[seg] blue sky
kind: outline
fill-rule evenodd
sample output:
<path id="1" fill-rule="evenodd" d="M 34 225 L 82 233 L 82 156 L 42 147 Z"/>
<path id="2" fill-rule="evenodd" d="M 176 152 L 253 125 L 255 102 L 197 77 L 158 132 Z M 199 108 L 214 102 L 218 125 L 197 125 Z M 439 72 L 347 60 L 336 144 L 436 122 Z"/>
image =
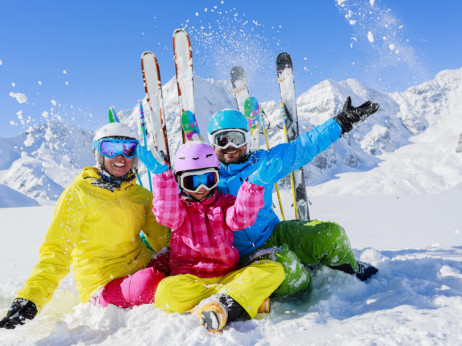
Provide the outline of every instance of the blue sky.
<path id="1" fill-rule="evenodd" d="M 175 28 L 185 27 L 191 36 L 195 74 L 205 78 L 228 79 L 230 67 L 240 64 L 245 67 L 251 94 L 263 101 L 278 98 L 278 88 L 274 64 L 276 55 L 284 50 L 292 54 L 294 63 L 297 96 L 325 79 L 342 80 L 353 77 L 381 91 L 401 91 L 430 79 L 440 70 L 462 68 L 461 19 L 462 1 L 458 0 L 317 0 L 275 0 L 120 1 L 116 0 L 42 1 L 0 0 L 0 137 L 14 136 L 33 125 L 59 116 L 63 121 L 88 129 L 95 129 L 106 122 L 108 106 L 115 106 L 116 110 L 132 108 L 145 95 L 139 66 L 142 51 L 151 50 L 157 55 L 164 84 L 174 76 L 172 52 L 172 34 Z"/>

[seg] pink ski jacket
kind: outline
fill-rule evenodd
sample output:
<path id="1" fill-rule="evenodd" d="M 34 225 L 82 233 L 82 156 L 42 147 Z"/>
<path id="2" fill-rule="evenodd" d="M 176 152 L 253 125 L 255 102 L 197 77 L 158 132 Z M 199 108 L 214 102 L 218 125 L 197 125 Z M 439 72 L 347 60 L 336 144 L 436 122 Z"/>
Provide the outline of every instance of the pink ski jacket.
<path id="1" fill-rule="evenodd" d="M 169 170 L 152 178 L 153 195 L 153 212 L 157 219 L 157 222 L 171 228 L 172 233 L 170 243 L 171 252 L 170 259 L 170 265 L 171 275 L 190 274 L 200 277 L 214 277 L 223 276 L 238 268 L 239 252 L 233 245 L 233 231 L 241 230 L 252 225 L 256 220 L 258 211 L 264 206 L 264 188 L 245 181 L 238 192 L 237 197 L 216 192 L 199 201 L 193 200 L 186 196 L 179 195 L 179 189 L 172 172 Z"/>

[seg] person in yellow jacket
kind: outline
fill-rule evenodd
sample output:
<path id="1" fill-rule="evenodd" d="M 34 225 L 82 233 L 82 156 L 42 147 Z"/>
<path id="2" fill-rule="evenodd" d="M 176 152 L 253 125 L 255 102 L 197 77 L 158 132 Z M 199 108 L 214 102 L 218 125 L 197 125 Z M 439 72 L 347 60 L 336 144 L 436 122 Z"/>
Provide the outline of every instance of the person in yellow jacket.
<path id="1" fill-rule="evenodd" d="M 153 303 L 156 287 L 166 275 L 149 266 L 153 253 L 140 240 L 140 230 L 144 233 L 151 246 L 156 252 L 169 244 L 170 229 L 158 224 L 152 212 L 152 193 L 135 183 L 137 159 L 136 148 L 138 143 L 136 134 L 128 127 L 120 123 L 112 123 L 104 126 L 96 132 L 93 144 L 97 167 L 86 167 L 64 191 L 57 202 L 53 219 L 40 248 L 39 259 L 24 287 L 20 290 L 4 318 L 0 322 L 0 327 L 12 329 L 19 324 L 24 324 L 27 319 L 32 319 L 51 299 L 60 281 L 69 273 L 71 263 L 80 299 L 83 303 L 91 301 L 95 304 L 105 306 L 112 304 L 122 307 Z"/>

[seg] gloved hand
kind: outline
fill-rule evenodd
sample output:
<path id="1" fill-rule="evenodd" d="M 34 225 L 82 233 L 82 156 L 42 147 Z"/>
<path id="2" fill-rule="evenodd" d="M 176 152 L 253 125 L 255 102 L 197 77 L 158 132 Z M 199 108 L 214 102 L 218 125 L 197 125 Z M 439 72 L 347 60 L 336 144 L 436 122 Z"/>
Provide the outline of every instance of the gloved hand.
<path id="1" fill-rule="evenodd" d="M 151 152 L 147 150 L 147 147 L 140 144 L 137 147 L 137 154 L 140 160 L 141 160 L 148 170 L 154 174 L 160 174 L 164 172 L 169 169 L 169 168 L 165 162 L 160 162 L 155 158 Z"/>
<path id="2" fill-rule="evenodd" d="M 351 102 L 351 98 L 348 96 L 342 110 L 339 114 L 334 117 L 337 122 L 338 122 L 342 129 L 342 134 L 346 133 L 352 130 L 354 124 L 361 121 L 365 120 L 368 116 L 376 112 L 379 108 L 379 104 L 368 101 L 364 103 L 358 107 L 352 107 Z"/>
<path id="3" fill-rule="evenodd" d="M 253 184 L 263 186 L 270 183 L 274 178 L 278 174 L 282 167 L 282 160 L 277 157 L 273 157 L 262 160 L 259 169 L 254 172 L 249 176 L 248 181 Z"/>
<path id="4" fill-rule="evenodd" d="M 0 321 L 0 328 L 13 329 L 19 324 L 22 325 L 25 323 L 26 319 L 32 320 L 36 316 L 37 312 L 36 306 L 33 302 L 26 299 L 18 298 L 13 301 L 11 306 L 8 311 L 6 316 Z"/>

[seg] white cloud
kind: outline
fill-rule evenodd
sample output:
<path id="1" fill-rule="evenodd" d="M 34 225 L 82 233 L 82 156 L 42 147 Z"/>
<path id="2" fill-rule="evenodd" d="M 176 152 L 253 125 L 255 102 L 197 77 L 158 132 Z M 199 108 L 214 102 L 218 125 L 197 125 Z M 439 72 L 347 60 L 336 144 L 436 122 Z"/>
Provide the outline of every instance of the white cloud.
<path id="1" fill-rule="evenodd" d="M 14 98 L 21 104 L 27 102 L 27 98 L 25 94 L 21 93 L 16 93 L 10 92 L 9 96 L 13 97 Z"/>

